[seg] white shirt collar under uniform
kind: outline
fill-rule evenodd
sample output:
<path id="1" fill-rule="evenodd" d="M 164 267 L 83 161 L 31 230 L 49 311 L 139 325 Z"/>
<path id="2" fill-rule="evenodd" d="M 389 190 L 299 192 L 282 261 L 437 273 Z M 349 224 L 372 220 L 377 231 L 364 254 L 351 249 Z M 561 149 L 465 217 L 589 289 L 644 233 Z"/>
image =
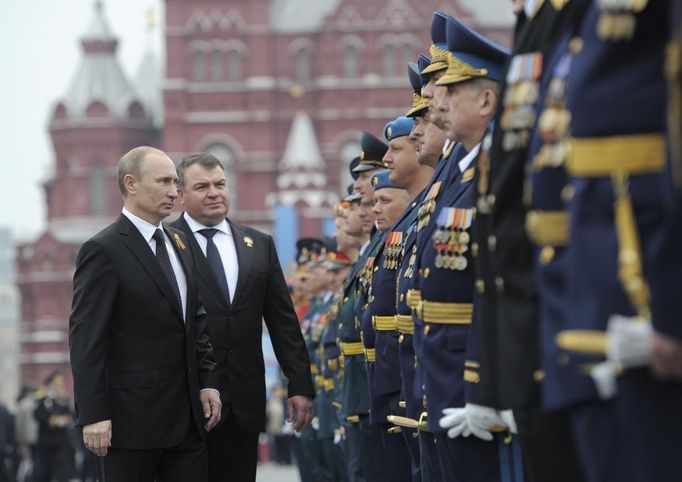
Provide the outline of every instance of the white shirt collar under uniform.
<path id="1" fill-rule="evenodd" d="M 478 154 L 482 143 L 478 143 L 475 147 L 465 155 L 465 157 L 458 162 L 458 166 L 462 174 L 467 169 Z"/>

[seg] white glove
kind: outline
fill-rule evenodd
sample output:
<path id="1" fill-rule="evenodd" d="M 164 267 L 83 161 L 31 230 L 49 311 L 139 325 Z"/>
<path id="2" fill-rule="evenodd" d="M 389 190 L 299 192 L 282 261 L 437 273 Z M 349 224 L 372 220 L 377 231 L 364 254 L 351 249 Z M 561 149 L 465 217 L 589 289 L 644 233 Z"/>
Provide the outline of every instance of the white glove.
<path id="1" fill-rule="evenodd" d="M 342 434 L 337 432 L 334 434 L 334 438 L 333 441 L 334 445 L 338 445 L 339 443 L 343 441 L 344 438 Z"/>
<path id="2" fill-rule="evenodd" d="M 513 412 L 510 408 L 507 410 L 499 411 L 501 419 L 505 422 L 504 423 L 508 428 L 511 434 L 517 434 L 518 432 L 517 424 L 516 424 Z"/>
<path id="3" fill-rule="evenodd" d="M 315 418 L 313 420 L 311 424 L 312 428 L 316 431 L 319 431 L 320 426 L 319 419 Z"/>
<path id="4" fill-rule="evenodd" d="M 448 429 L 448 436 L 451 438 L 455 438 L 461 435 L 462 436 L 466 437 L 471 434 L 466 417 L 466 410 L 463 406 L 462 408 L 447 408 L 443 409 L 443 417 L 440 418 L 439 422 L 439 426 L 444 429 Z"/>
<path id="5" fill-rule="evenodd" d="M 653 332 L 653 328 L 650 322 L 637 317 L 630 318 L 619 315 L 614 315 L 609 318 L 607 333 L 607 345 L 606 352 L 608 360 L 618 363 L 623 368 L 628 368 L 639 367 L 649 365 L 651 354 L 651 343 Z"/>
<path id="6" fill-rule="evenodd" d="M 492 429 L 503 427 L 508 427 L 511 432 L 516 433 L 516 424 L 511 410 L 500 412 L 492 408 L 469 403 L 462 408 L 447 408 L 442 411 L 444 415 L 439 421 L 440 428 L 448 429 L 448 435 L 451 439 L 460 436 L 467 437 L 472 434 L 477 437 L 483 440 L 489 441 L 493 439 Z"/>
<path id="7" fill-rule="evenodd" d="M 607 329 L 606 356 L 607 360 L 594 366 L 590 371 L 590 375 L 594 382 L 600 398 L 605 400 L 614 397 L 617 391 L 616 378 L 622 369 L 632 368 L 649 365 L 651 354 L 651 342 L 653 334 L 653 328 L 650 322 L 637 317 L 625 317 L 621 315 L 612 315 L 609 320 Z"/>
<path id="8" fill-rule="evenodd" d="M 292 423 L 287 421 L 288 422 L 285 422 L 282 428 L 282 434 L 285 435 L 290 435 L 295 434 Z"/>
<path id="9" fill-rule="evenodd" d="M 506 427 L 507 425 L 501 417 L 500 412 L 493 408 L 467 403 L 465 406 L 469 427 L 474 435 L 483 440 L 490 441 L 494 438 L 491 432 L 494 428 Z"/>

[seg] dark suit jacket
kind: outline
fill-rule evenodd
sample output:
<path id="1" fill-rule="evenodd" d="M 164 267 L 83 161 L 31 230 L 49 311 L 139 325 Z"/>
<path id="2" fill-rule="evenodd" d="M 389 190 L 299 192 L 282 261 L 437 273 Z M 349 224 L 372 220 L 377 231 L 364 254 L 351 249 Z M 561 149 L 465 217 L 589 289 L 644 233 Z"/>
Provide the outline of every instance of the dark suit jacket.
<path id="1" fill-rule="evenodd" d="M 205 436 L 204 423 L 199 397 L 200 388 L 210 387 L 209 375 L 214 365 L 207 333 L 205 311 L 198 300 L 192 252 L 183 233 L 170 229 L 166 230 L 184 269 L 188 286 L 186 316 L 183 322 L 181 306 L 151 249 L 138 230 L 125 216 L 121 215 L 117 221 L 84 243 L 77 257 L 69 337 L 77 420 L 78 426 L 108 419 L 112 419 L 112 448 L 144 449 L 174 446 L 183 441 L 193 420 L 201 436 Z"/>
<path id="2" fill-rule="evenodd" d="M 215 375 L 222 399 L 224 417 L 230 408 L 240 429 L 247 432 L 265 431 L 265 400 L 264 363 L 262 351 L 262 321 L 266 323 L 278 361 L 289 381 L 287 394 L 314 396 L 314 390 L 310 370 L 310 363 L 300 328 L 282 272 L 271 236 L 246 226 L 236 224 L 228 220 L 234 239 L 239 267 L 237 284 L 231 305 L 222 294 L 211 270 L 185 219 L 182 215 L 172 226 L 186 233 L 195 255 L 200 295 L 208 314 L 208 326 L 217 364 Z"/>

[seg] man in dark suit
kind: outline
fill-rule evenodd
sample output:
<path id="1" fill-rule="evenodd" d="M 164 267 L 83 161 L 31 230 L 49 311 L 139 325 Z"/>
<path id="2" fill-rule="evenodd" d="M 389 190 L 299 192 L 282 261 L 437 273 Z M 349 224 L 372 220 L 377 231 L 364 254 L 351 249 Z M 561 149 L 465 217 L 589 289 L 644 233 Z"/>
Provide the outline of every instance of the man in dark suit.
<path id="1" fill-rule="evenodd" d="M 208 325 L 217 363 L 216 378 L 225 408 L 223 420 L 208 437 L 209 481 L 255 481 L 258 434 L 265 430 L 265 401 L 264 362 L 262 354 L 262 320 L 266 323 L 277 358 L 288 380 L 288 397 L 287 416 L 298 432 L 312 420 L 312 399 L 314 392 L 310 371 L 310 362 L 298 322 L 271 237 L 254 229 L 234 223 L 228 219 L 229 197 L 224 169 L 214 156 L 202 153 L 188 156 L 178 166 L 178 186 L 181 202 L 186 210 L 172 226 L 186 233 L 195 255 L 200 294 L 208 313 Z"/>
<path id="2" fill-rule="evenodd" d="M 220 396 L 208 379 L 214 365 L 206 325 L 206 314 L 198 299 L 192 254 L 183 233 L 161 226 L 161 220 L 171 212 L 177 195 L 175 165 L 165 153 L 152 147 L 136 147 L 121 158 L 118 168 L 118 179 L 124 205 L 122 215 L 112 224 L 84 243 L 77 257 L 69 338 L 78 426 L 82 426 L 85 446 L 99 456 L 102 480 L 126 482 L 176 481 L 181 482 L 207 480 L 205 435 L 220 419 L 221 407 Z"/>

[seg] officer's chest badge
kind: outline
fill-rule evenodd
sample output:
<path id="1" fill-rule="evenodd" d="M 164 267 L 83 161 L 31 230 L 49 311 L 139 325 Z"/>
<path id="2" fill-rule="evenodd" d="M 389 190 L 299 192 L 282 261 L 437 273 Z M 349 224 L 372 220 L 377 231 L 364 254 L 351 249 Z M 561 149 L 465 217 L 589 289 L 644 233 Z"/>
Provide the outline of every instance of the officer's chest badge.
<path id="1" fill-rule="evenodd" d="M 503 101 L 504 109 L 500 119 L 500 126 L 503 132 L 502 148 L 506 151 L 511 151 L 525 148 L 530 138 L 530 130 L 535 123 L 537 115 L 534 106 L 539 97 L 540 89 L 539 82 L 543 67 L 543 56 L 541 52 L 531 52 L 513 56 L 507 74 L 507 86 Z"/>
<path id="2" fill-rule="evenodd" d="M 468 261 L 465 255 L 469 248 L 470 236 L 468 231 L 471 226 L 473 220 L 474 212 L 473 208 L 466 208 L 444 207 L 440 211 L 436 221 L 437 228 L 432 236 L 433 245 L 437 254 L 434 263 L 436 268 L 440 268 L 460 271 L 464 271 L 468 266 Z"/>
<path id="3" fill-rule="evenodd" d="M 436 206 L 436 200 L 441 190 L 442 182 L 438 181 L 432 185 L 423 200 L 418 212 L 416 231 L 420 231 L 426 227 L 429 223 L 431 215 L 435 210 Z"/>
<path id="4" fill-rule="evenodd" d="M 385 269 L 394 270 L 399 268 L 402 262 L 402 255 L 403 235 L 403 231 L 395 231 L 387 234 L 384 249 L 384 258 L 382 266 Z"/>

